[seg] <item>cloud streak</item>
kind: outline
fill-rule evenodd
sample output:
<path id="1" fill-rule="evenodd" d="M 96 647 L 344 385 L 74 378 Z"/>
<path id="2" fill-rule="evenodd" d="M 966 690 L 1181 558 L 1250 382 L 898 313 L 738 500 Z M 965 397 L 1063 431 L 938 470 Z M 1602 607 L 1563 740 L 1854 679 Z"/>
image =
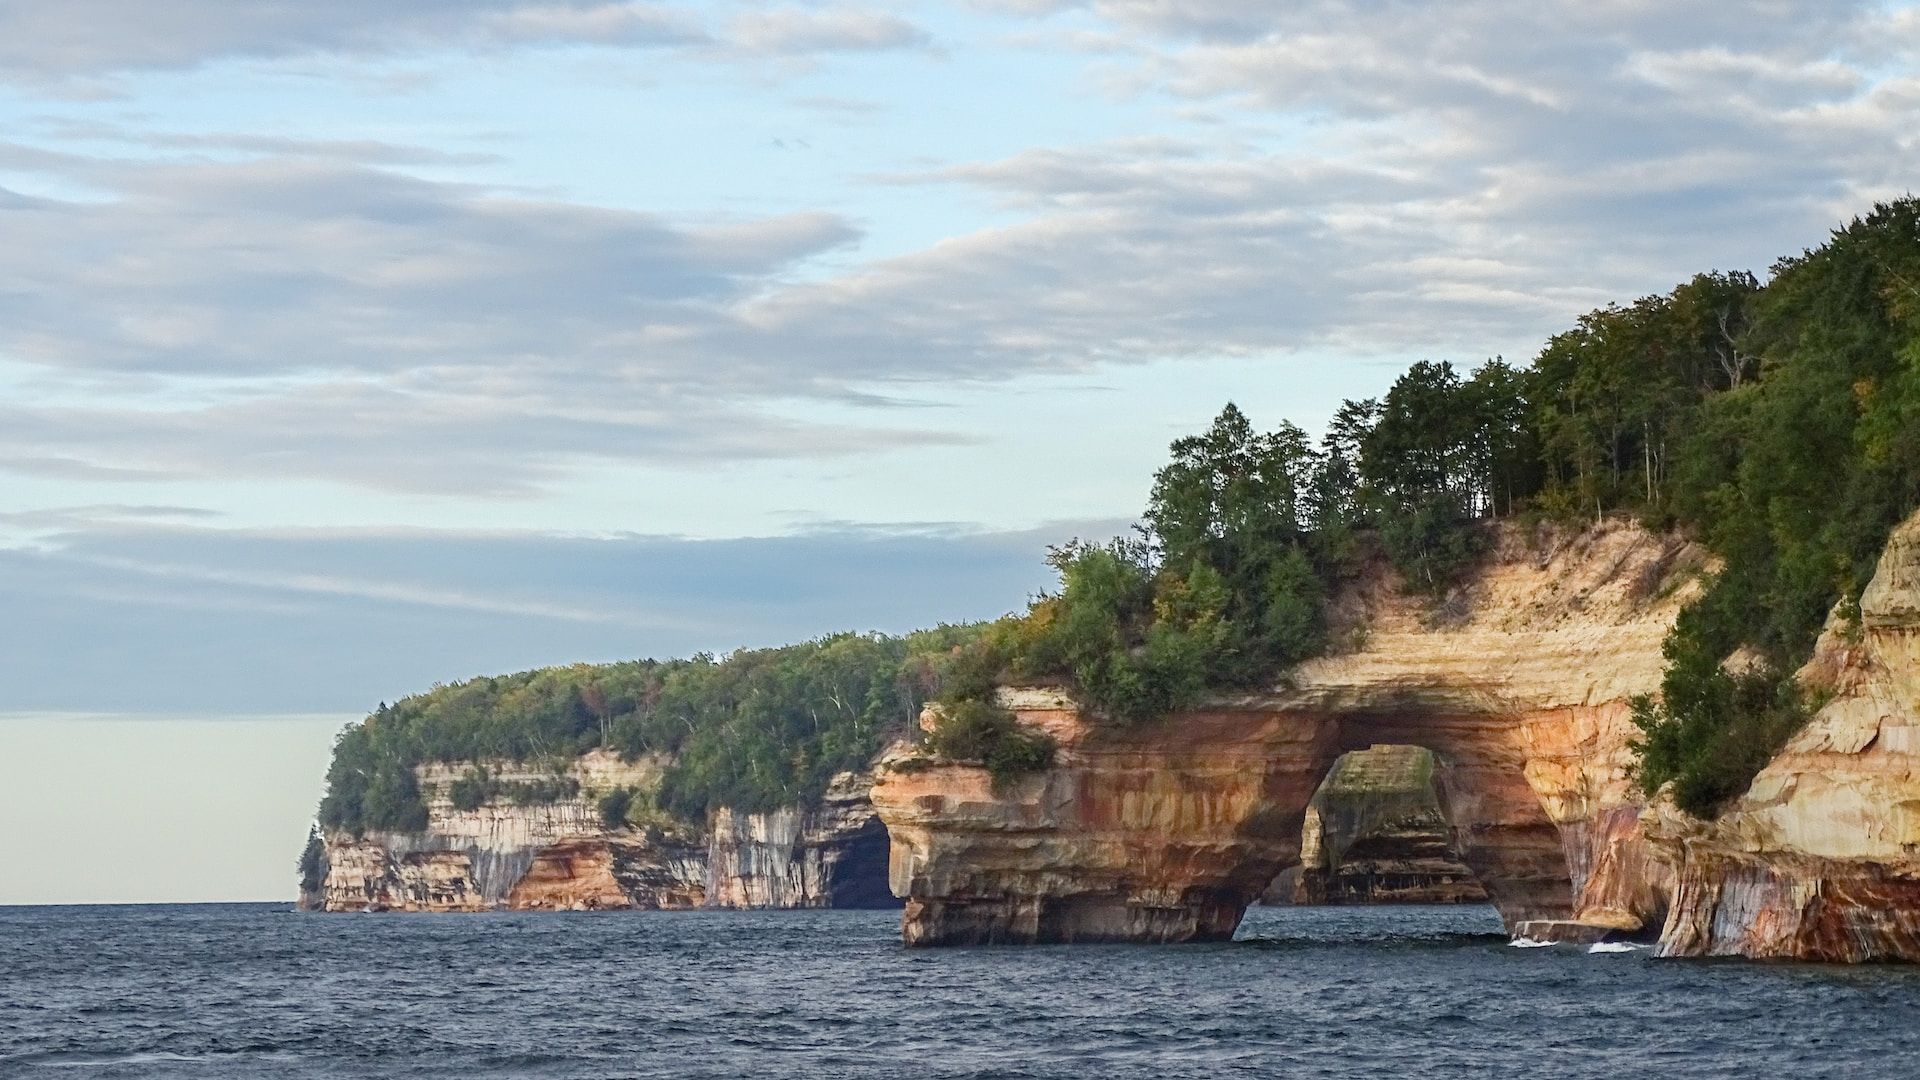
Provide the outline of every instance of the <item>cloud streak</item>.
<path id="1" fill-rule="evenodd" d="M 794 402 L 879 403 L 930 385 L 972 384 L 1170 358 L 1523 354 L 1585 308 L 1666 286 L 1699 269 L 1759 267 L 1920 175 L 1920 22 L 1910 7 L 1787 0 L 1754 5 L 1411 3 L 1345 0 L 1273 5 L 1103 0 L 993 5 L 1014 31 L 1062 25 L 1106 43 L 1098 53 L 1068 54 L 1101 89 L 1207 117 L 1144 136 L 1052 141 L 1004 155 L 864 172 L 887 193 L 996 203 L 999 223 L 871 258 L 864 224 L 808 205 L 748 218 L 689 221 L 418 174 L 458 166 L 459 155 L 379 140 L 70 130 L 38 143 L 0 143 L 0 169 L 36 182 L 0 195 L 0 355 L 50 391 L 0 403 L 0 469 L 39 475 L 322 478 L 389 490 L 525 497 L 596 463 L 832 457 L 968 441 L 930 419 L 795 421 Z M 761 55 L 933 47 L 919 25 L 873 7 L 751 4 L 711 27 L 655 5 L 592 3 L 255 4 L 238 20 L 225 4 L 14 6 L 0 31 L 20 70 L 89 75 L 243 55 L 391 52 L 600 41 Z M 128 144 L 124 157 L 73 151 L 87 139 Z"/>
<path id="2" fill-rule="evenodd" d="M 848 629 L 902 631 L 935 622 L 989 618 L 1018 607 L 1051 577 L 1040 558 L 1045 544 L 1073 531 L 1109 532 L 1120 523 L 1078 523 L 1019 533 L 986 533 L 941 526 L 896 530 L 834 526 L 787 537 L 702 541 L 650 536 L 573 537 L 528 533 L 342 530 L 271 531 L 95 522 L 50 537 L 34 548 L 0 548 L 0 604 L 10 613 L 0 631 L 0 710 L 258 710 L 360 710 L 435 682 L 582 659 L 607 660 L 775 644 Z"/>
<path id="3" fill-rule="evenodd" d="M 0 5 L 0 80 L 54 87 L 146 70 L 180 70 L 225 60 L 271 60 L 317 56 L 375 59 L 446 50 L 496 51 L 549 46 L 595 46 L 625 49 L 676 49 L 717 56 L 741 53 L 798 57 L 823 53 L 923 48 L 932 42 L 928 32 L 882 9 L 844 5 L 822 8 L 794 5 L 751 10 L 718 27 L 700 5 L 621 0 L 349 0 L 309 3 L 298 0 L 171 0 L 163 5 L 133 0 L 63 0 L 59 3 Z"/>

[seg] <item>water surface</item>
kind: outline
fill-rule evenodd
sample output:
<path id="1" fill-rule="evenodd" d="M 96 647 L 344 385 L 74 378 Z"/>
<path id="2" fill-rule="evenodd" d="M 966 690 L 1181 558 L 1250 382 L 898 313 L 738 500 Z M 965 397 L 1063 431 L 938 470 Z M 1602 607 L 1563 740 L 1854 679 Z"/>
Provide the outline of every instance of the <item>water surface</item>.
<path id="1" fill-rule="evenodd" d="M 1489 909 L 1436 907 L 1255 909 L 1234 944 L 1159 948 L 1121 946 L 904 950 L 897 942 L 897 911 L 301 916 L 271 904 L 0 909 L 0 1077 L 1101 1077 L 1587 1077 L 1920 1076 L 1920 969 L 1658 961 L 1643 953 L 1595 955 L 1570 947 L 1507 948 Z"/>

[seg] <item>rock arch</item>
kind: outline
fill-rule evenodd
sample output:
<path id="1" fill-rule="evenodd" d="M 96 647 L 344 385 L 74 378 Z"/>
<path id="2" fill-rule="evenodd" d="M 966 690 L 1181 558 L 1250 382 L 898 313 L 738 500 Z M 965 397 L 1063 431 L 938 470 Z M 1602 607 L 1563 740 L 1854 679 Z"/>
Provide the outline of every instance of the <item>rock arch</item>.
<path id="1" fill-rule="evenodd" d="M 1181 714 L 1150 730 L 1096 735 L 1063 696 L 1028 690 L 1011 696 L 1022 721 L 1052 730 L 1063 744 L 1058 767 L 999 791 L 978 767 L 918 762 L 883 770 L 873 798 L 892 835 L 892 886 L 908 901 L 902 933 L 909 944 L 1106 941 L 1169 942 L 1231 938 L 1246 908 L 1279 872 L 1298 862 L 1301 827 L 1312 794 L 1340 754 L 1384 742 L 1424 746 L 1435 752 L 1437 789 L 1461 854 L 1512 931 L 1581 920 L 1598 929 L 1636 930 L 1657 923 L 1662 897 L 1645 876 L 1635 806 L 1625 801 L 1604 809 L 1581 784 L 1598 764 L 1585 756 L 1602 732 L 1625 724 L 1623 709 L 1565 710 L 1543 717 L 1394 710 L 1335 713 L 1301 710 L 1280 699 L 1253 699 Z M 1570 788 L 1538 786 L 1571 778 Z"/>
<path id="2" fill-rule="evenodd" d="M 997 791 L 982 768 L 906 755 L 882 766 L 872 798 L 892 837 L 891 886 L 906 902 L 902 936 L 909 943 L 1220 940 L 1232 936 L 1246 907 L 1281 870 L 1296 862 L 1304 808 L 1335 758 L 1378 742 L 1426 746 L 1439 757 L 1439 788 L 1461 852 L 1514 933 L 1543 922 L 1624 931 L 1656 930 L 1665 902 L 1664 869 L 1647 855 L 1630 780 L 1630 698 L 1657 688 L 1663 664 L 1659 646 L 1706 559 L 1687 543 L 1620 523 L 1606 523 L 1544 548 L 1510 532 L 1440 626 L 1425 606 L 1373 581 L 1342 600 L 1349 626 L 1366 628 L 1358 649 L 1303 665 L 1274 693 L 1220 701 L 1130 730 L 1089 723 L 1066 693 L 1040 688 L 1003 689 L 1001 699 L 1025 724 L 1051 732 L 1061 746 L 1055 768 Z"/>

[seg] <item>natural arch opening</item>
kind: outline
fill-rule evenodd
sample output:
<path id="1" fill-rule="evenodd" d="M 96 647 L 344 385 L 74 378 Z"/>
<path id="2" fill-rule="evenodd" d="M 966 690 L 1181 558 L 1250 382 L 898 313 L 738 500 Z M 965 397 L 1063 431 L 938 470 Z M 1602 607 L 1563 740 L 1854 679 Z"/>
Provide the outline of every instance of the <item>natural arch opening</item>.
<path id="1" fill-rule="evenodd" d="M 1007 703 L 1023 723 L 1060 734 L 1060 754 L 1053 768 L 998 788 L 978 766 L 939 763 L 884 772 L 873 790 L 874 805 L 892 833 L 892 883 L 907 900 L 902 936 L 908 944 L 1105 941 L 1176 942 L 1230 940 L 1246 911 L 1299 856 L 1309 803 L 1343 754 L 1387 744 L 1430 750 L 1432 788 L 1456 859 L 1466 867 L 1512 934 L 1560 939 L 1653 932 L 1665 911 L 1659 883 L 1632 868 L 1644 862 L 1635 807 L 1606 802 L 1615 767 L 1591 749 L 1607 730 L 1628 722 L 1622 705 L 1505 709 L 1497 697 L 1405 684 L 1234 700 L 1182 713 L 1161 725 L 1095 729 L 1067 696 L 1043 687 L 1008 694 Z"/>
<path id="2" fill-rule="evenodd" d="M 1339 756 L 1308 803 L 1301 835 L 1299 864 L 1282 871 L 1260 898 L 1265 905 L 1485 904 L 1489 897 L 1459 853 L 1435 785 L 1435 756 L 1425 747 L 1402 744 L 1379 744 Z"/>

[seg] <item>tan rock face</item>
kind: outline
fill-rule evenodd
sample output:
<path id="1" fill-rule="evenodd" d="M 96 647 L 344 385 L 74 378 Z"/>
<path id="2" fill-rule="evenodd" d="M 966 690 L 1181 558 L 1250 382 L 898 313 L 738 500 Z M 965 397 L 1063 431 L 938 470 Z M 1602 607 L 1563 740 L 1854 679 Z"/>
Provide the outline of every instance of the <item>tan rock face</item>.
<path id="1" fill-rule="evenodd" d="M 704 823 L 610 829 L 602 822 L 597 800 L 616 786 L 652 790 L 665 763 L 651 758 L 628 763 L 605 751 L 594 751 L 572 763 L 567 773 L 581 784 L 577 797 L 526 806 L 495 800 L 469 811 L 454 807 L 447 788 L 470 768 L 467 763 L 424 765 L 417 774 L 429 811 L 429 829 L 419 834 L 328 835 L 319 891 L 301 896 L 303 908 L 332 911 L 473 911 L 503 908 L 590 910 L 622 908 L 895 906 L 884 880 L 887 838 L 866 795 L 870 783 L 865 773 L 839 776 L 819 806 L 745 815 L 721 807 Z M 491 762 L 489 774 L 508 783 L 552 776 L 509 763 Z"/>
<path id="2" fill-rule="evenodd" d="M 1260 899 L 1266 904 L 1477 903 L 1486 901 L 1485 891 L 1452 849 L 1451 830 L 1439 806 L 1433 786 L 1431 753 L 1419 747 L 1384 745 L 1341 756 L 1309 804 L 1302 832 L 1299 871 L 1282 873 Z"/>
<path id="3" fill-rule="evenodd" d="M 892 887 L 908 900 L 902 935 L 909 944 L 1003 941 L 1183 941 L 1228 938 L 1249 902 L 1283 869 L 1296 862 L 1306 804 L 1339 754 L 1383 742 L 1425 746 L 1437 755 L 1435 779 L 1457 848 L 1508 922 L 1595 916 L 1634 927 L 1660 912 L 1662 877 L 1645 867 L 1628 770 L 1628 698 L 1659 686 L 1661 642 L 1708 560 L 1690 544 L 1609 522 L 1574 536 L 1529 538 L 1509 529 L 1473 583 L 1438 611 L 1397 593 L 1382 575 L 1363 583 L 1336 603 L 1337 635 L 1362 641 L 1356 650 L 1301 665 L 1282 690 L 1217 703 L 1129 731 L 1089 722 L 1061 693 L 1029 689 L 1002 692 L 1022 722 L 1052 732 L 1061 744 L 1055 768 L 996 793 L 980 767 L 912 759 L 883 763 L 872 797 L 893 838 Z"/>
<path id="4" fill-rule="evenodd" d="M 506 898 L 506 907 L 517 910 L 689 909 L 707 906 L 704 847 L 662 838 L 604 837 L 564 840 L 543 848 Z"/>
<path id="5" fill-rule="evenodd" d="M 323 884 L 322 895 L 326 910 L 377 911 L 480 911 L 490 906 L 475 886 L 470 863 L 463 853 L 449 851 L 408 853 L 397 857 L 377 843 L 342 843 L 329 846 L 329 869 Z"/>
<path id="6" fill-rule="evenodd" d="M 1852 632 L 1833 620 L 1801 676 L 1803 684 L 1829 697 L 1813 719 L 1756 778 L 1748 791 L 1711 823 L 1697 822 L 1664 803 L 1655 807 L 1648 831 L 1659 853 L 1677 868 L 1674 902 L 1659 948 L 1666 955 L 1721 955 L 1842 961 L 1885 959 L 1920 960 L 1920 514 L 1896 530 L 1861 601 L 1860 626 Z"/>

